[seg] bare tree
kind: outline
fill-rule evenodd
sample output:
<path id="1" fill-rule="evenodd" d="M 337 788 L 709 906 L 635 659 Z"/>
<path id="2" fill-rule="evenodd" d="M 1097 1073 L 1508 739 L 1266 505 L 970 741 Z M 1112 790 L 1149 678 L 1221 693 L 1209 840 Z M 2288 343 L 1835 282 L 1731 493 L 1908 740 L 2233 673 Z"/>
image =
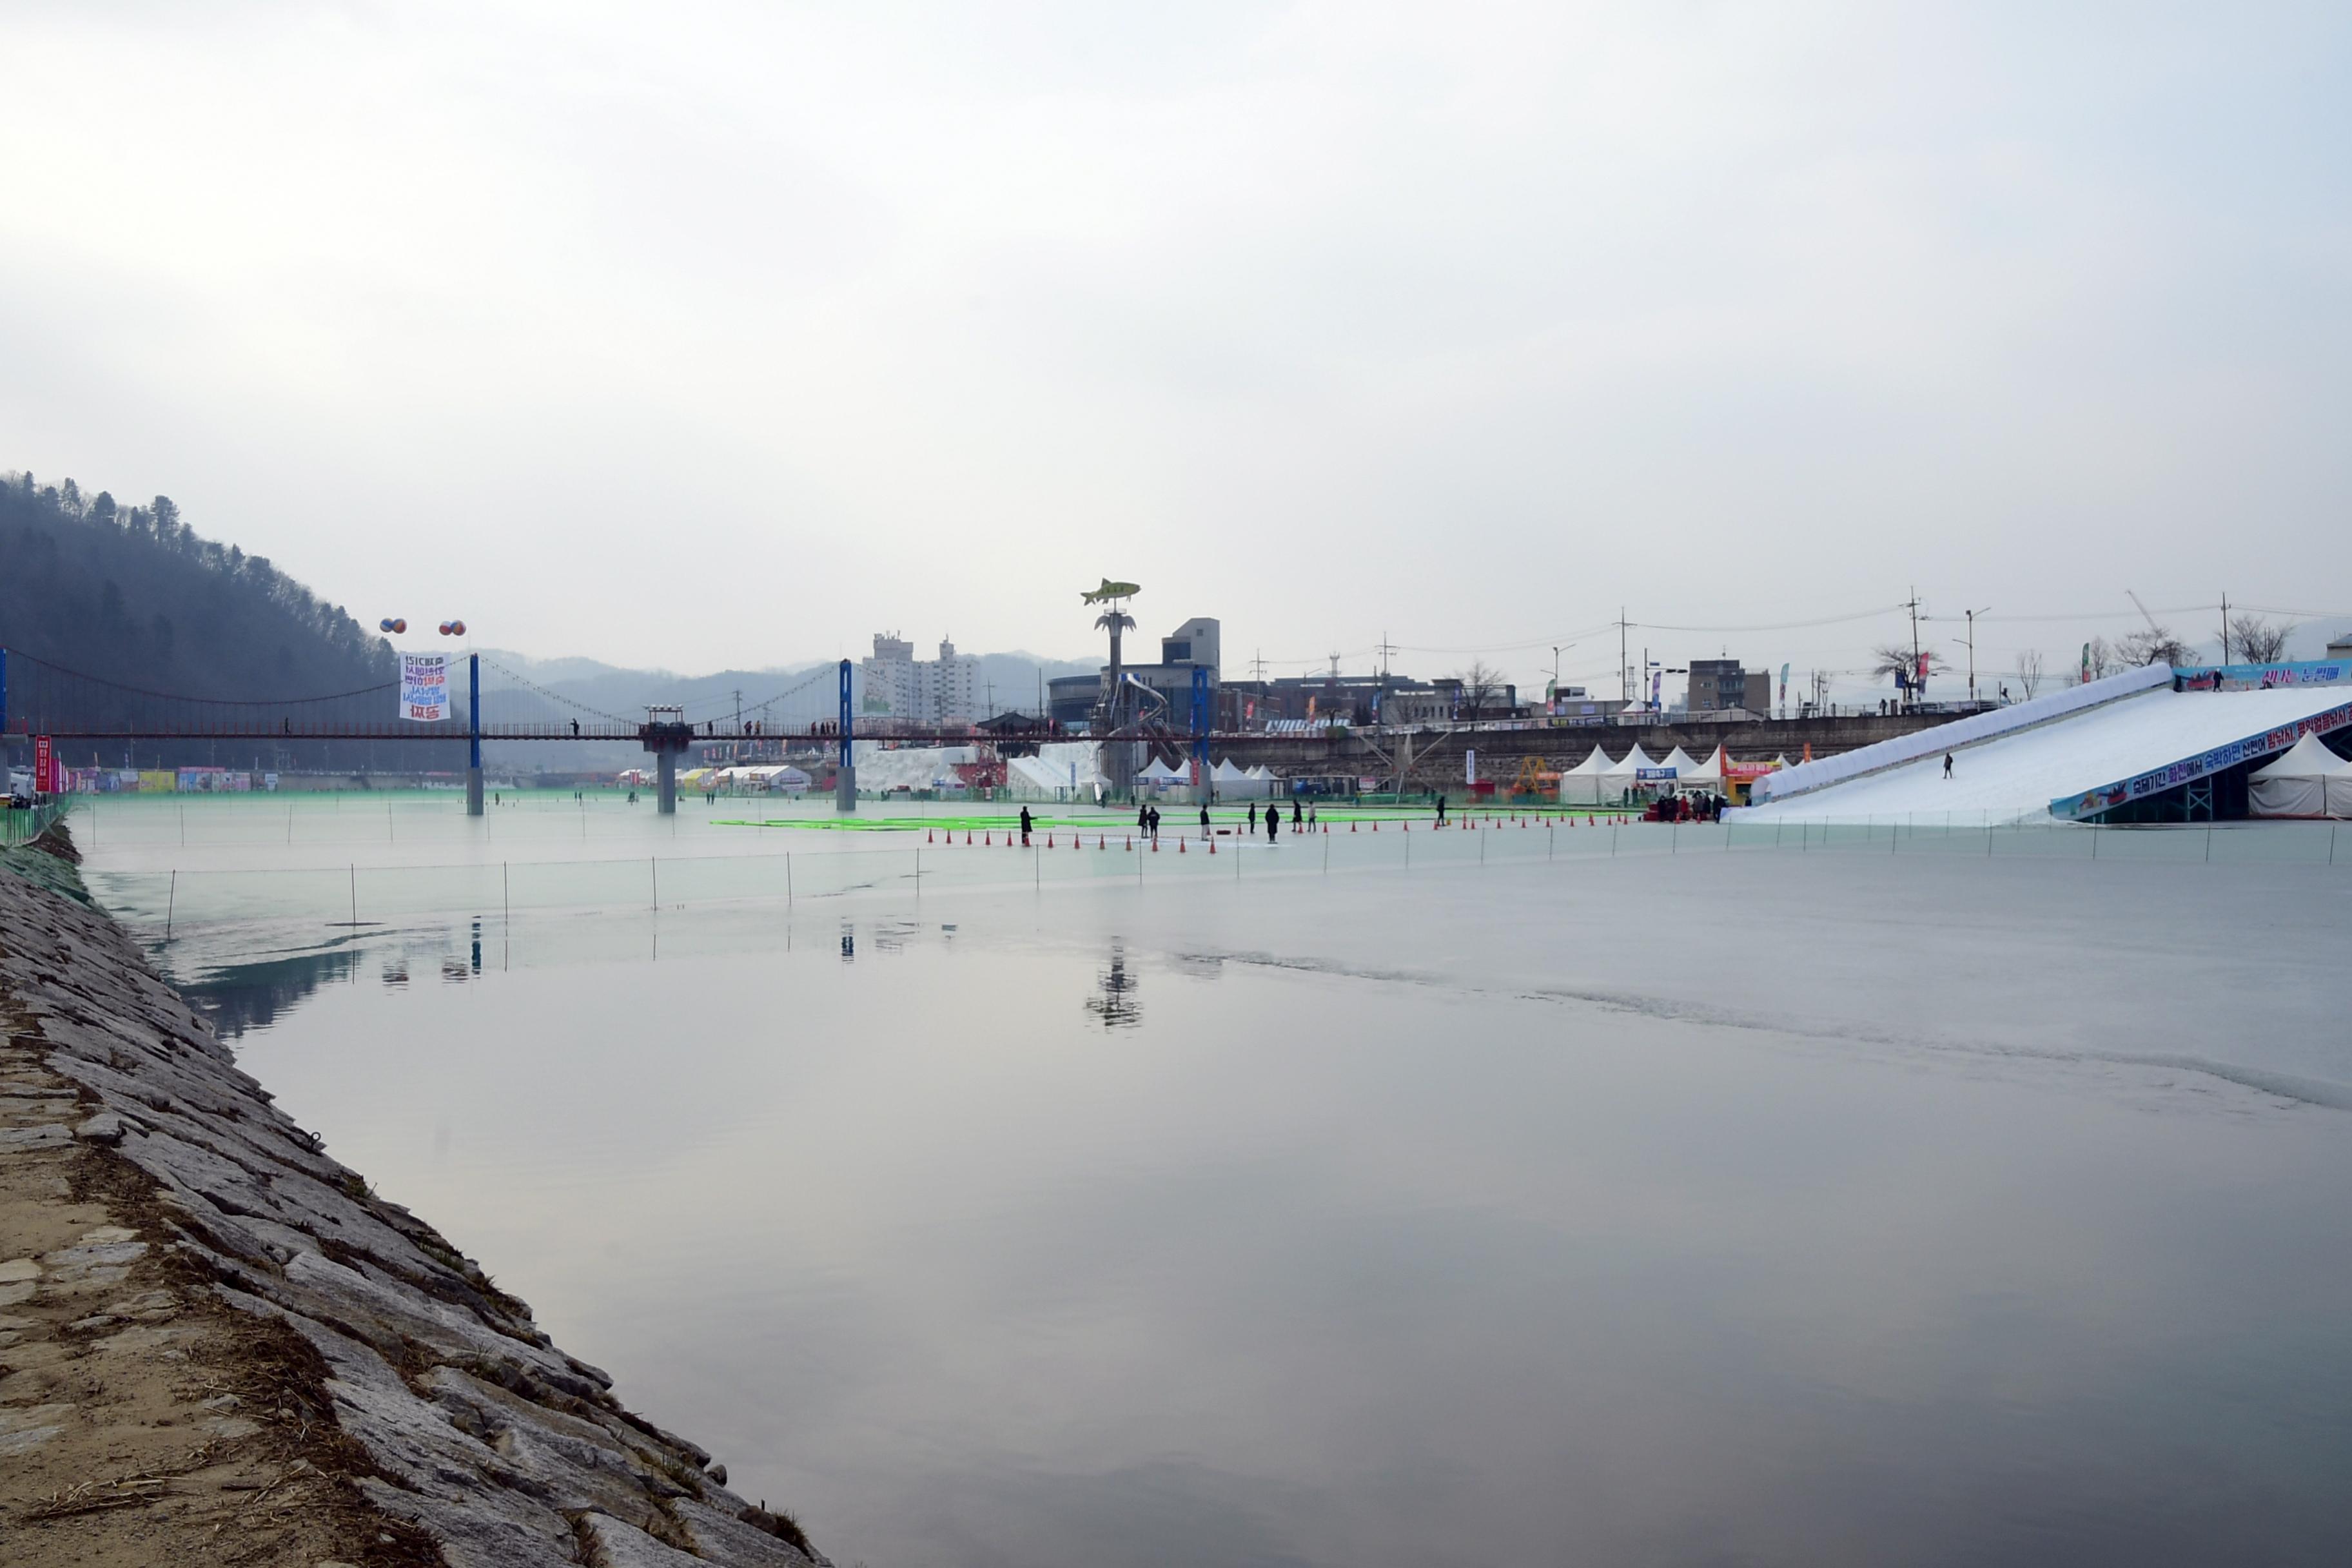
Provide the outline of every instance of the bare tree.
<path id="1" fill-rule="evenodd" d="M 2119 658 L 2127 665 L 2145 667 L 2158 664 L 2182 665 L 2192 662 L 2188 646 L 2168 627 L 2158 624 L 2144 629 L 2126 634 L 2118 639 L 2116 651 Z"/>
<path id="2" fill-rule="evenodd" d="M 2043 655 L 2037 648 L 2021 650 L 2017 658 L 2016 672 L 2025 697 L 2029 700 L 2032 699 L 2045 677 Z"/>
<path id="3" fill-rule="evenodd" d="M 2258 664 L 2276 663 L 2285 658 L 2289 627 L 2252 614 L 2242 614 L 2231 618 L 2228 626 L 2232 650 L 2241 662 Z"/>
<path id="4" fill-rule="evenodd" d="M 2098 679 L 2118 672 L 2123 664 L 2117 650 L 2103 637 L 2095 637 L 2084 645 L 2079 679 L 2082 683 Z"/>
<path id="5" fill-rule="evenodd" d="M 1949 663 L 1940 655 L 1930 649 L 1922 649 L 1917 654 L 1906 644 L 1888 643 L 1872 648 L 1872 672 L 1873 678 L 1912 682 L 1916 683 L 1929 676 L 1945 672 Z"/>
<path id="6" fill-rule="evenodd" d="M 1499 706 L 1503 689 L 1506 684 L 1502 671 L 1482 660 L 1475 660 L 1466 668 L 1455 672 L 1454 678 L 1460 685 L 1463 717 L 1473 720 L 1483 716 L 1489 708 Z"/>

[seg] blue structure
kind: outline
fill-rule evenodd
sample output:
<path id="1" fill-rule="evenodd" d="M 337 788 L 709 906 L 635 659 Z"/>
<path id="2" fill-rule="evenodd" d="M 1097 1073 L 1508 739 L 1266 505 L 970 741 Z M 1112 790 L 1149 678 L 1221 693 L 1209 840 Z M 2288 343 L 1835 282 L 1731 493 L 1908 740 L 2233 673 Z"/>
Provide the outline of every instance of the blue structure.
<path id="1" fill-rule="evenodd" d="M 836 784 L 836 810 L 854 814 L 856 807 L 853 742 L 852 701 L 852 662 L 845 657 L 839 663 L 838 740 L 839 743 Z"/>
<path id="2" fill-rule="evenodd" d="M 467 786 L 467 812 L 469 816 L 484 816 L 484 795 L 480 738 L 478 654 L 469 654 L 469 756 Z"/>
<path id="3" fill-rule="evenodd" d="M 1191 672 L 1191 710 L 1192 755 L 1198 776 L 1197 789 L 1203 803 L 1208 799 L 1211 784 L 1209 738 L 1212 728 L 1210 672 L 1206 667 L 1195 666 Z"/>

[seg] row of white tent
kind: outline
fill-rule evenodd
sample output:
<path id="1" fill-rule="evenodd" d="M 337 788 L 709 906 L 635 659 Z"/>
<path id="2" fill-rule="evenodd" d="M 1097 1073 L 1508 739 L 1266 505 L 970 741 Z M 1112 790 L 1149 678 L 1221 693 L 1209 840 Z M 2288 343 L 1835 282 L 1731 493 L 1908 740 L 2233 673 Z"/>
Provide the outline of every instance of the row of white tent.
<path id="1" fill-rule="evenodd" d="M 1263 763 L 1244 771 L 1228 759 L 1216 763 L 1209 772 L 1216 795 L 1221 799 L 1265 798 L 1276 793 L 1279 781 Z M 1160 792 L 1191 784 L 1190 769 L 1172 766 L 1155 757 L 1137 775 L 1139 783 Z"/>
<path id="2" fill-rule="evenodd" d="M 1568 805 L 1596 805 L 1617 801 L 1637 788 L 1725 793 L 1727 757 L 1720 744 L 1705 762 L 1693 757 L 1678 745 L 1664 759 L 1651 758 L 1637 742 L 1622 760 L 1612 762 L 1598 746 L 1580 764 L 1559 774 L 1559 799 Z M 1642 778 L 1642 772 L 1673 768 L 1673 777 Z M 1775 765 L 1788 766 L 1785 757 Z"/>
<path id="3" fill-rule="evenodd" d="M 2286 753 L 2248 775 L 2251 815 L 2260 817 L 2352 818 L 2352 763 L 2336 756 L 2315 734 L 2305 733 Z"/>

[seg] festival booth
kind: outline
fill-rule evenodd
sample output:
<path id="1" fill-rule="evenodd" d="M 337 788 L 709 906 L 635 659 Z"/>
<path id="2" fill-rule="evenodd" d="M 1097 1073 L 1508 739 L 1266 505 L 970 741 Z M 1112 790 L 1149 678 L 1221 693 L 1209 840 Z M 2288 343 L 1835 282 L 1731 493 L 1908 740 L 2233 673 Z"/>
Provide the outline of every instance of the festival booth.
<path id="1" fill-rule="evenodd" d="M 2338 757 L 2315 734 L 2306 733 L 2286 753 L 2248 775 L 2251 815 L 2259 817 L 2316 817 L 2352 815 L 2352 766 Z"/>
<path id="2" fill-rule="evenodd" d="M 1719 796 L 1726 795 L 1728 776 L 1726 753 L 1720 743 L 1708 759 L 1693 763 L 1680 773 L 1676 782 L 1679 789 L 1702 791 Z"/>
<path id="3" fill-rule="evenodd" d="M 1640 779 L 1640 773 L 1658 769 L 1662 764 L 1646 754 L 1637 742 L 1624 758 L 1601 773 L 1601 798 L 1604 803 L 1615 803 L 1628 799 L 1637 787 L 1654 787 L 1657 781 Z"/>
<path id="4" fill-rule="evenodd" d="M 1602 803 L 1603 778 L 1612 764 L 1603 751 L 1597 744 L 1585 760 L 1574 767 L 1561 772 L 1559 781 L 1559 798 L 1561 804 L 1570 805 L 1597 805 Z"/>
<path id="5" fill-rule="evenodd" d="M 1269 777 L 1261 777 L 1259 770 L 1244 771 L 1228 759 L 1220 761 L 1211 769 L 1210 778 L 1218 800 L 1236 800 L 1263 798 L 1271 793 Z"/>

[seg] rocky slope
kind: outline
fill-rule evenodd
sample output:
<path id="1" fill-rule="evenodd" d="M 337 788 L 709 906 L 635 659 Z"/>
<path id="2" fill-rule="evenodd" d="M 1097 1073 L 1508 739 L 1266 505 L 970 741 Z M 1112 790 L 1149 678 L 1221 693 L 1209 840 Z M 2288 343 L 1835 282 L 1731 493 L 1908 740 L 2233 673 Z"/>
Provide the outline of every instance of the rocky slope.
<path id="1" fill-rule="evenodd" d="M 706 1451 L 632 1415 L 612 1396 L 610 1377 L 556 1348 L 517 1301 L 421 1219 L 377 1195 L 289 1118 L 110 920 L 75 899 L 69 868 L 34 867 L 47 885 L 0 869 L 0 1017 L 10 1037 L 0 1075 L 0 1310 L 16 1314 L 0 1328 L 0 1451 L 26 1456 L 93 1449 L 143 1369 L 163 1368 L 149 1428 L 203 1438 L 193 1468 L 115 1474 L 40 1492 L 14 1485 L 10 1534 L 36 1546 L 55 1525 L 130 1530 L 129 1515 L 168 1522 L 167 1498 L 247 1497 L 262 1483 L 231 1476 L 242 1444 L 282 1486 L 310 1489 L 357 1557 L 414 1563 L 436 1552 L 453 1568 L 717 1563 L 761 1568 L 824 1564 L 790 1518 L 731 1494 Z M 269 1372 L 259 1413 L 232 1385 L 261 1386 L 236 1364 L 240 1342 Z M 218 1385 L 228 1400 L 175 1414 L 171 1400 Z M 191 1378 L 193 1345 L 222 1365 L 209 1380 Z M 117 1466 L 147 1452 L 119 1435 Z"/>

